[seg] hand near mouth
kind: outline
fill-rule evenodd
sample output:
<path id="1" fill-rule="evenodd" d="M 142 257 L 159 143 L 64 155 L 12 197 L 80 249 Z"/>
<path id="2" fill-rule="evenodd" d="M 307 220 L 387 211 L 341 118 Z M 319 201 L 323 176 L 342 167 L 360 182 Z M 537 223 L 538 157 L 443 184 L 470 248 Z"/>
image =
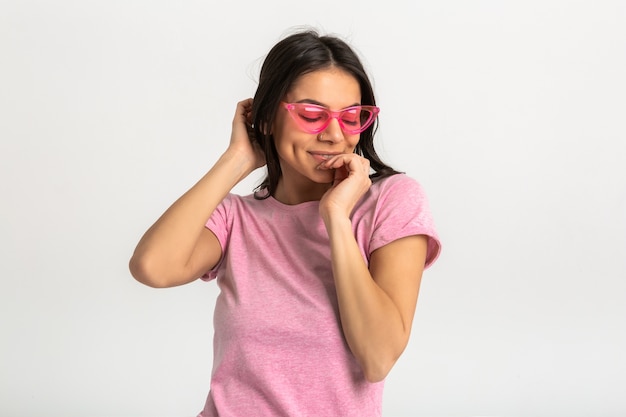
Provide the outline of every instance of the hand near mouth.
<path id="1" fill-rule="evenodd" d="M 326 223 L 332 216 L 341 216 L 348 218 L 357 202 L 368 190 L 372 183 L 369 177 L 370 169 L 370 164 L 368 160 L 356 154 L 355 153 L 334 155 L 319 165 L 317 169 L 324 170 L 334 170 L 334 175 L 332 187 L 325 193 L 320 202 L 320 214 Z"/>

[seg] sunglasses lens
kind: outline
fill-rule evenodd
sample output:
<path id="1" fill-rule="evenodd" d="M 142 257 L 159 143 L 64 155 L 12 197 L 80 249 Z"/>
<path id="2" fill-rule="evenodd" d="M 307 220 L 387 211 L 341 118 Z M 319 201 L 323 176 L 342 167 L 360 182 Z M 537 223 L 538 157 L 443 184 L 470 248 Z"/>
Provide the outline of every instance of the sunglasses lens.
<path id="1" fill-rule="evenodd" d="M 372 109 L 368 107 L 358 106 L 354 106 L 342 112 L 341 119 L 343 129 L 348 133 L 354 134 L 362 132 L 371 124 L 374 119 L 374 113 Z"/>
<path id="2" fill-rule="evenodd" d="M 312 133 L 316 133 L 324 129 L 327 122 L 330 116 L 327 111 L 327 110 L 321 107 L 305 104 L 295 105 L 293 110 L 295 115 L 295 119 L 304 130 Z"/>

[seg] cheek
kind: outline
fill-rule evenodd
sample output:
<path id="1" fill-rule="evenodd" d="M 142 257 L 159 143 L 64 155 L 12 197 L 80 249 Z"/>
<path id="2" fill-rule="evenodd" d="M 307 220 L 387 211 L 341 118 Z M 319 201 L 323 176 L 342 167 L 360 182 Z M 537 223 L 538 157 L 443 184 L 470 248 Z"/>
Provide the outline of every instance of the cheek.
<path id="1" fill-rule="evenodd" d="M 280 154 L 287 148 L 289 147 L 289 133 L 282 127 L 277 129 L 274 125 L 274 135 L 273 133 L 274 143 L 275 147 Z"/>
<path id="2" fill-rule="evenodd" d="M 302 148 L 306 140 L 301 137 L 298 132 L 294 132 L 288 129 L 283 129 L 279 131 L 275 131 L 274 138 L 274 145 L 276 149 L 278 156 L 282 159 L 289 158 L 293 155 L 298 152 L 298 149 Z"/>
<path id="3" fill-rule="evenodd" d="M 346 141 L 347 147 L 349 147 L 353 152 L 354 150 L 358 144 L 360 139 L 360 135 L 353 135 L 355 136 L 350 136 L 346 137 Z"/>

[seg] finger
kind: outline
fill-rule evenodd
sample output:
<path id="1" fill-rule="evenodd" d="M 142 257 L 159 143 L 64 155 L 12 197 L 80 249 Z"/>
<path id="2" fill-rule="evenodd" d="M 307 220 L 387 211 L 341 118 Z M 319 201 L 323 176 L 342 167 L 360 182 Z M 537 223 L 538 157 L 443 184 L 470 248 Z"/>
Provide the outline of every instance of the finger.
<path id="1" fill-rule="evenodd" d="M 244 108 L 248 108 L 252 106 L 253 100 L 252 98 L 246 98 L 248 99 L 241 100 L 238 104 L 244 107 Z"/>
<path id="2" fill-rule="evenodd" d="M 361 171 L 369 173 L 369 160 L 361 157 L 355 154 L 341 154 L 330 159 L 322 163 L 321 167 L 329 169 L 337 169 L 341 167 L 345 167 L 349 172 L 356 172 Z"/>
<path id="3" fill-rule="evenodd" d="M 334 182 L 336 183 L 348 178 L 350 172 L 345 165 L 344 165 L 333 170 L 334 174 Z"/>
<path id="4" fill-rule="evenodd" d="M 322 165 L 326 167 L 331 169 L 335 169 L 345 165 L 349 164 L 350 162 L 351 155 L 347 154 L 341 154 L 334 156 L 329 159 L 328 160 L 323 162 Z"/>
<path id="5" fill-rule="evenodd" d="M 244 123 L 251 115 L 253 99 L 252 98 L 248 98 L 237 103 L 236 113 L 235 116 L 235 120 L 239 120 L 243 119 Z"/>

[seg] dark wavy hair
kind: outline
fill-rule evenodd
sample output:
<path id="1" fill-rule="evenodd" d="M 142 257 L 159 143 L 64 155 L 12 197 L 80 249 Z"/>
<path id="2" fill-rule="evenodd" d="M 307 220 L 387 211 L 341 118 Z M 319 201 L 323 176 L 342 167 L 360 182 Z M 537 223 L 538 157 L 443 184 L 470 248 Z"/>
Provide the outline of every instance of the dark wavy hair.
<path id="1" fill-rule="evenodd" d="M 321 36 L 314 30 L 305 30 L 293 34 L 281 40 L 268 53 L 261 68 L 258 86 L 253 101 L 252 114 L 254 134 L 265 154 L 267 171 L 267 176 L 255 190 L 255 198 L 263 199 L 274 195 L 279 179 L 282 174 L 273 136 L 270 128 L 276 116 L 280 103 L 298 78 L 305 74 L 319 70 L 331 68 L 340 68 L 353 76 L 359 82 L 361 93 L 361 105 L 376 105 L 372 85 L 358 56 L 346 42 L 334 36 Z M 373 172 L 369 177 L 374 181 L 399 173 L 381 161 L 374 148 L 373 139 L 378 126 L 378 120 L 362 133 L 354 152 L 369 160 Z"/>

